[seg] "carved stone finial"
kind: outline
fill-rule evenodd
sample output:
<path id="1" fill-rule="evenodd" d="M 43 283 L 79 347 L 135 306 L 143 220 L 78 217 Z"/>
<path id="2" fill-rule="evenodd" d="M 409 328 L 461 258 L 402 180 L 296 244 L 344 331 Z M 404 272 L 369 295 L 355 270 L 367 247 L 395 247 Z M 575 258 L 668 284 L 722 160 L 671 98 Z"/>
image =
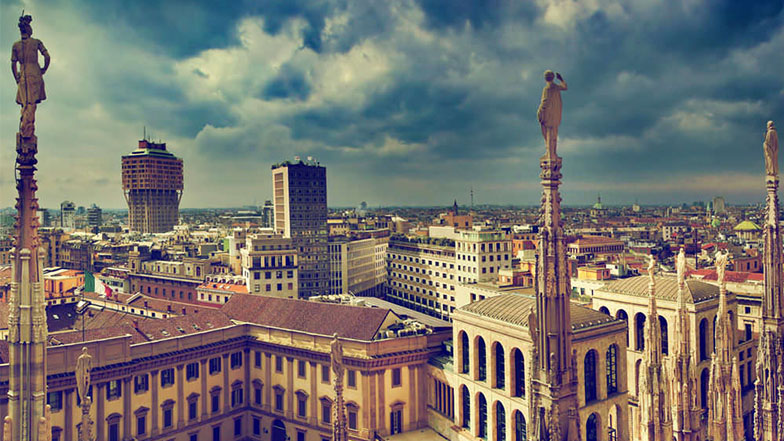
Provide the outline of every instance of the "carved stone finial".
<path id="1" fill-rule="evenodd" d="M 19 27 L 22 39 L 13 44 L 12 50 L 11 61 L 12 72 L 17 85 L 16 103 L 22 106 L 20 125 L 20 132 L 23 138 L 31 138 L 34 134 L 35 113 L 37 104 L 46 99 L 43 77 L 50 64 L 50 56 L 42 42 L 32 37 L 31 16 L 27 15 L 19 18 Z M 44 57 L 44 65 L 42 68 L 38 63 L 38 52 Z"/>
<path id="2" fill-rule="evenodd" d="M 766 127 L 766 135 L 763 147 L 764 147 L 766 176 L 774 179 L 778 177 L 778 139 L 776 129 L 773 121 L 768 121 Z"/>
<path id="3" fill-rule="evenodd" d="M 556 150 L 558 131 L 562 117 L 562 108 L 561 91 L 567 90 L 567 85 L 560 74 L 547 70 L 544 74 L 546 84 L 543 89 L 540 105 L 537 112 L 537 116 L 541 126 L 542 134 L 545 140 L 547 146 L 546 157 L 551 158 L 557 158 Z M 557 78 L 559 83 L 553 81 Z"/>

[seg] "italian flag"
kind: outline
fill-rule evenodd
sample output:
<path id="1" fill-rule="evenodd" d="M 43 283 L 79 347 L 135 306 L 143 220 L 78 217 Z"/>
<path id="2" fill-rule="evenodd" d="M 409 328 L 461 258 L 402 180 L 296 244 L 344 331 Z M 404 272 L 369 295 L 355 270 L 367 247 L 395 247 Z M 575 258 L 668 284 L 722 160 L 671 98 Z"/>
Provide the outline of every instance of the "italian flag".
<path id="1" fill-rule="evenodd" d="M 84 290 L 87 292 L 94 292 L 102 295 L 108 298 L 112 298 L 113 292 L 111 288 L 103 283 L 100 279 L 95 277 L 94 274 L 88 271 L 85 271 L 85 285 Z"/>

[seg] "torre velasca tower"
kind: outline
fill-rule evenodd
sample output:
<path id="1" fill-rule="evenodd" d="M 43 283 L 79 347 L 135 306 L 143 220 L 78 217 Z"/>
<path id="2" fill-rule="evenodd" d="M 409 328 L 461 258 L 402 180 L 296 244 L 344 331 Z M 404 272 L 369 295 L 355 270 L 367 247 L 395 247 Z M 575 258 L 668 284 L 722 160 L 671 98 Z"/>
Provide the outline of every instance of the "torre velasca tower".
<path id="1" fill-rule="evenodd" d="M 147 140 L 139 140 L 138 149 L 122 157 L 122 183 L 124 195 L 129 209 L 128 225 L 131 231 L 146 233 L 161 233 L 171 231 L 179 220 L 179 205 L 183 189 L 183 161 L 167 151 L 165 143 L 154 143 Z"/>

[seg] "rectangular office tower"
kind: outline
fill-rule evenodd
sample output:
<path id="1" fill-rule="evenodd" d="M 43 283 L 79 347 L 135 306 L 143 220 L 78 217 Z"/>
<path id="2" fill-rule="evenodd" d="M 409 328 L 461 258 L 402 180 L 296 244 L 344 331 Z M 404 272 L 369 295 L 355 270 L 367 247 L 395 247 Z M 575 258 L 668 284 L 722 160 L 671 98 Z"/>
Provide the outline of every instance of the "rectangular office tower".
<path id="1" fill-rule="evenodd" d="M 183 161 L 166 150 L 166 143 L 154 143 L 147 140 L 139 140 L 138 149 L 122 157 L 122 182 L 124 195 L 129 208 L 128 224 L 131 231 L 146 233 L 159 233 L 171 231 L 179 220 L 178 210 L 183 188 Z"/>
<path id="2" fill-rule="evenodd" d="M 304 298 L 328 293 L 329 277 L 329 268 L 327 216 L 326 168 L 312 161 L 291 163 L 286 162 L 272 166 L 272 171 L 274 198 L 274 226 L 275 232 L 291 238 L 292 242 L 298 253 L 299 275 L 299 297 Z"/>

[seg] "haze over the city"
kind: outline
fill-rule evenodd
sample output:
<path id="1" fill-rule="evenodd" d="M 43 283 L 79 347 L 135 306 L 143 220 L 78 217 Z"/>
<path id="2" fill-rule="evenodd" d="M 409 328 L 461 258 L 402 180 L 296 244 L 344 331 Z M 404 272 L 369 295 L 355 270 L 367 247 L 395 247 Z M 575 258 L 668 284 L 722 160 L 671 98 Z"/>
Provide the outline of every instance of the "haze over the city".
<path id="1" fill-rule="evenodd" d="M 57 207 L 63 199 L 111 208 L 125 207 L 120 184 L 120 156 L 134 149 L 144 130 L 185 161 L 184 207 L 221 207 L 263 202 L 271 196 L 270 165 L 311 155 L 328 168 L 328 205 L 444 205 L 455 199 L 466 205 L 473 185 L 476 203 L 537 204 L 540 196 L 538 158 L 542 153 L 542 138 L 536 114 L 545 69 L 556 69 L 568 83 L 559 147 L 569 179 L 563 184 L 564 204 L 591 204 L 601 192 L 604 203 L 676 203 L 725 196 L 729 203 L 758 202 L 764 197 L 762 144 L 766 121 L 784 116 L 784 14 L 781 1 L 738 2 L 592 1 L 481 2 L 419 1 L 382 2 L 344 1 L 229 2 L 51 2 L 2 0 L 1 46 L 8 48 L 20 37 L 13 20 L 23 9 L 34 16 L 35 36 L 45 42 L 54 60 L 45 77 L 48 98 L 38 113 L 40 199 L 42 207 Z M 11 164 L 18 117 L 11 74 L 6 72 L 0 92 L 1 163 Z M 0 174 L 0 206 L 13 206 L 13 172 L 9 165 Z"/>

